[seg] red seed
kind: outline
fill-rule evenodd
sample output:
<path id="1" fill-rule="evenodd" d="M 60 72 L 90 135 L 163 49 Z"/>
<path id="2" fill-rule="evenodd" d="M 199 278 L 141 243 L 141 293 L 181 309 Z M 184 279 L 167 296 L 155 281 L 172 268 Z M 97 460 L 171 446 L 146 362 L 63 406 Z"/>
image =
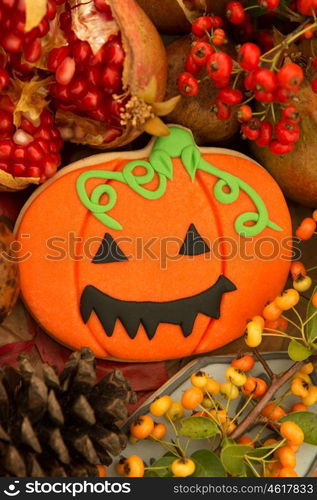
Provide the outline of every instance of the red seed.
<path id="1" fill-rule="evenodd" d="M 57 68 L 56 73 L 56 80 L 59 84 L 64 85 L 68 85 L 71 81 L 75 73 L 76 68 L 76 64 L 73 58 L 67 56 Z"/>
<path id="2" fill-rule="evenodd" d="M 102 98 L 102 93 L 97 89 L 89 89 L 85 96 L 81 99 L 78 105 L 80 109 L 85 111 L 96 108 L 100 105 Z"/>
<path id="3" fill-rule="evenodd" d="M 14 163 L 12 166 L 12 174 L 16 177 L 21 177 L 25 176 L 26 171 L 26 167 L 24 164 L 20 163 Z"/>
<path id="4" fill-rule="evenodd" d="M 117 67 L 112 65 L 113 66 L 107 66 L 104 70 L 102 74 L 102 77 L 103 87 L 106 93 L 112 94 L 117 91 L 121 84 L 121 71 Z"/>
<path id="5" fill-rule="evenodd" d="M 12 32 L 8 32 L 2 37 L 1 44 L 4 49 L 9 52 L 17 53 L 22 51 L 23 43 L 22 38 L 18 36 Z"/>
<path id="6" fill-rule="evenodd" d="M 85 41 L 80 41 L 75 42 L 72 47 L 73 52 L 73 56 L 77 64 L 83 64 L 88 61 L 89 58 L 91 57 L 92 53 L 89 43 Z"/>
<path id="7" fill-rule="evenodd" d="M 30 162 L 39 163 L 43 161 L 44 153 L 43 149 L 41 147 L 36 140 L 27 147 L 27 158 L 28 158 Z"/>
<path id="8" fill-rule="evenodd" d="M 10 159 L 11 156 L 14 148 L 13 141 L 10 139 L 2 139 L 4 140 L 0 140 L 0 161 L 6 160 Z"/>
<path id="9" fill-rule="evenodd" d="M 0 133 L 8 133 L 12 132 L 13 128 L 13 119 L 12 114 L 9 113 L 5 111 L 0 110 Z"/>
<path id="10" fill-rule="evenodd" d="M 24 46 L 24 55 L 25 59 L 29 62 L 34 62 L 38 60 L 41 56 L 42 51 L 41 42 L 39 38 L 35 38 L 32 42 Z"/>
<path id="11" fill-rule="evenodd" d="M 82 97 L 86 93 L 88 89 L 88 85 L 86 81 L 83 77 L 76 77 L 78 78 L 74 78 L 69 87 L 70 93 L 70 95 L 76 98 L 78 98 Z"/>
<path id="12" fill-rule="evenodd" d="M 8 72 L 4 69 L 0 68 L 0 93 L 9 83 L 9 76 Z"/>
<path id="13" fill-rule="evenodd" d="M 70 52 L 70 47 L 68 46 L 64 46 L 62 47 L 56 48 L 51 51 L 49 55 L 47 63 L 47 67 L 49 71 L 54 72 L 58 69 L 57 68 L 69 54 Z"/>
<path id="14" fill-rule="evenodd" d="M 108 64 L 112 64 L 118 67 L 122 67 L 124 62 L 124 52 L 122 47 L 120 43 L 116 42 L 108 42 L 105 47 L 104 59 Z"/>
<path id="15" fill-rule="evenodd" d="M 113 141 L 122 135 L 122 130 L 121 130 L 114 128 L 110 128 L 105 134 L 104 139 L 104 143 L 109 143 Z"/>
<path id="16" fill-rule="evenodd" d="M 100 68 L 94 66 L 88 68 L 87 76 L 89 83 L 90 83 L 95 86 L 99 86 L 101 83 L 101 72 Z"/>

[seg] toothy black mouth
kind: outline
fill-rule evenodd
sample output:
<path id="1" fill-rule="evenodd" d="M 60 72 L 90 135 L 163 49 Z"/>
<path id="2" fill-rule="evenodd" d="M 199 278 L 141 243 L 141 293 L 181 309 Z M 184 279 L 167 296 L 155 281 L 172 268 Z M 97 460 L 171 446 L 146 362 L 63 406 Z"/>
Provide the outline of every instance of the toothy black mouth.
<path id="1" fill-rule="evenodd" d="M 236 290 L 236 287 L 226 276 L 220 275 L 217 281 L 208 289 L 198 294 L 193 296 L 166 302 L 142 302 L 126 301 L 114 298 L 104 293 L 97 288 L 91 285 L 86 286 L 82 293 L 80 303 L 80 311 L 84 324 L 88 322 L 94 310 L 104 329 L 107 336 L 111 337 L 113 333 L 117 318 L 123 325 L 131 339 L 135 338 L 140 324 L 142 324 L 149 339 L 153 338 L 160 323 L 164 323 L 180 325 L 183 333 L 184 337 L 188 337 L 192 332 L 195 320 L 199 313 L 203 314 L 211 318 L 219 319 L 220 315 L 220 307 L 223 294 Z"/>

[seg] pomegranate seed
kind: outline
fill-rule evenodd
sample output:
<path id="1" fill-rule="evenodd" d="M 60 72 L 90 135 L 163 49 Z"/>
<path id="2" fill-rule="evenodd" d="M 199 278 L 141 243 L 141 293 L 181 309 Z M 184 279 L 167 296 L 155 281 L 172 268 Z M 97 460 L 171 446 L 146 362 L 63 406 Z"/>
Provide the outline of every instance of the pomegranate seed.
<path id="1" fill-rule="evenodd" d="M 57 68 L 56 73 L 56 80 L 59 84 L 64 85 L 68 85 L 71 81 L 75 73 L 76 67 L 76 65 L 74 59 L 68 56 L 67 56 Z"/>
<path id="2" fill-rule="evenodd" d="M 38 28 L 39 34 L 40 37 L 44 37 L 49 31 L 49 25 L 48 21 L 44 18 L 40 23 L 37 28 Z"/>
<path id="3" fill-rule="evenodd" d="M 97 89 L 89 89 L 87 93 L 82 99 L 79 104 L 80 109 L 86 111 L 84 110 L 88 110 L 96 108 L 99 106 L 102 99 L 102 93 Z"/>
<path id="4" fill-rule="evenodd" d="M 38 60 L 41 56 L 42 51 L 41 42 L 39 38 L 35 38 L 32 42 L 27 45 L 24 46 L 24 55 L 25 59 L 29 62 L 34 62 Z"/>
<path id="5" fill-rule="evenodd" d="M 6 51 L 10 52 L 17 53 L 22 51 L 23 43 L 22 38 L 16 35 L 12 32 L 8 32 L 3 38 L 2 37 L 1 44 Z"/>
<path id="6" fill-rule="evenodd" d="M 13 118 L 11 114 L 5 111 L 0 110 L 0 133 L 8 133 L 12 132 L 13 128 Z"/>
<path id="7" fill-rule="evenodd" d="M 49 130 L 47 129 L 41 128 L 40 130 L 35 133 L 34 137 L 37 139 L 43 139 L 47 141 L 49 141 L 51 139 L 51 135 Z"/>
<path id="8" fill-rule="evenodd" d="M 60 139 L 60 133 L 58 129 L 56 128 L 54 128 L 50 130 L 50 135 L 52 139 Z"/>
<path id="9" fill-rule="evenodd" d="M 32 178 L 39 178 L 41 175 L 41 171 L 39 167 L 35 167 L 34 166 L 30 167 L 27 167 L 26 172 L 26 176 Z"/>
<path id="10" fill-rule="evenodd" d="M 70 53 L 70 49 L 69 46 L 64 46 L 62 47 L 56 48 L 51 51 L 49 55 L 47 63 L 47 67 L 49 71 L 54 72 L 58 69 L 57 68 Z"/>
<path id="11" fill-rule="evenodd" d="M 98 11 L 101 12 L 107 16 L 107 20 L 112 20 L 113 18 L 111 11 L 111 8 L 106 4 L 105 0 L 94 0 L 95 6 Z"/>
<path id="12" fill-rule="evenodd" d="M 88 87 L 87 83 L 83 77 L 76 77 L 78 78 L 74 78 L 69 87 L 70 91 L 70 95 L 76 98 L 79 98 L 86 94 Z"/>
<path id="13" fill-rule="evenodd" d="M 118 67 L 122 67 L 124 62 L 124 52 L 122 46 L 117 42 L 108 42 L 105 47 L 105 52 L 104 56 L 105 60 L 108 64 L 112 64 Z"/>
<path id="14" fill-rule="evenodd" d="M 54 19 L 56 14 L 56 6 L 53 0 L 48 0 L 47 7 L 46 18 L 50 21 Z"/>
<path id="15" fill-rule="evenodd" d="M 33 163 L 39 163 L 43 161 L 44 152 L 40 145 L 39 145 L 37 141 L 33 141 L 27 148 L 27 158 Z"/>
<path id="16" fill-rule="evenodd" d="M 26 175 L 26 168 L 24 164 L 20 163 L 14 163 L 12 166 L 12 172 L 15 177 L 22 177 Z"/>
<path id="17" fill-rule="evenodd" d="M 22 115 L 21 121 L 20 128 L 32 135 L 36 132 L 37 129 L 40 124 L 40 120 L 39 119 L 35 121 L 31 120 L 31 119 L 24 115 Z"/>
<path id="18" fill-rule="evenodd" d="M 53 115 L 49 112 L 45 110 L 44 110 L 41 115 L 40 119 L 40 123 L 42 127 L 46 127 L 49 128 L 53 126 L 54 126 L 54 120 Z"/>
<path id="19" fill-rule="evenodd" d="M 99 86 L 101 83 L 101 73 L 100 68 L 92 66 L 94 67 L 89 67 L 87 76 L 88 78 L 89 83 L 90 83 L 95 86 Z"/>
<path id="20" fill-rule="evenodd" d="M 2 110 L 12 114 L 13 113 L 15 108 L 13 103 L 9 96 L 5 95 L 1 96 L 0 97 L 0 110 Z"/>
<path id="21" fill-rule="evenodd" d="M 77 64 L 83 64 L 88 61 L 88 59 L 92 56 L 92 52 L 89 43 L 85 41 L 77 41 L 73 46 L 72 48 L 73 52 L 73 56 Z"/>
<path id="22" fill-rule="evenodd" d="M 65 85 L 61 85 L 57 83 L 53 84 L 52 84 L 50 88 L 52 96 L 61 101 L 68 102 L 69 100 L 69 87 Z"/>
<path id="23" fill-rule="evenodd" d="M 46 177 L 46 178 L 50 178 L 53 174 L 54 175 L 60 162 L 60 156 L 56 154 L 52 153 L 48 155 L 46 155 L 45 160 L 43 166 L 44 173 Z"/>
<path id="24" fill-rule="evenodd" d="M 0 159 L 1 161 L 10 159 L 11 156 L 13 151 L 14 147 L 13 143 L 11 139 L 3 139 L 5 140 L 0 140 Z"/>
<path id="25" fill-rule="evenodd" d="M 16 0 L 2 0 L 2 3 L 3 7 L 7 8 L 8 9 L 12 9 L 14 6 Z"/>
<path id="26" fill-rule="evenodd" d="M 44 139 L 37 139 L 37 141 L 38 145 L 42 148 L 44 152 L 48 153 L 50 150 L 50 144 L 54 144 L 53 143 L 52 141 L 48 141 Z"/>
<path id="27" fill-rule="evenodd" d="M 9 83 L 9 76 L 8 72 L 4 69 L 0 68 L 0 93 Z"/>
<path id="28" fill-rule="evenodd" d="M 121 84 L 121 71 L 115 66 L 107 66 L 104 70 L 102 76 L 103 87 L 105 91 L 106 92 L 111 94 L 118 90 Z"/>
<path id="29" fill-rule="evenodd" d="M 13 158 L 16 163 L 23 163 L 26 157 L 26 151 L 24 147 L 18 146 L 20 147 L 16 147 L 13 153 Z"/>
<path id="30" fill-rule="evenodd" d="M 105 62 L 105 45 L 101 47 L 96 54 L 92 55 L 89 62 L 90 66 L 93 66 L 100 65 Z"/>
<path id="31" fill-rule="evenodd" d="M 0 164 L 0 169 L 6 172 L 8 172 L 9 168 L 8 163 L 4 162 L 1 161 Z"/>
<path id="32" fill-rule="evenodd" d="M 33 137 L 23 130 L 21 129 L 17 129 L 13 136 L 13 140 L 15 144 L 23 146 L 25 146 L 29 144 L 33 141 Z"/>

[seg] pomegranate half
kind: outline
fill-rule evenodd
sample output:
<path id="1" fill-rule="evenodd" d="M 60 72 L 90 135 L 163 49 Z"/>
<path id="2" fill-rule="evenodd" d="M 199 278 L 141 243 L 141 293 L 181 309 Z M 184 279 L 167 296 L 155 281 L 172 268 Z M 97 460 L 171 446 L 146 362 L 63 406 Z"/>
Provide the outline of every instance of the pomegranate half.
<path id="1" fill-rule="evenodd" d="M 54 174 L 60 163 L 59 153 L 64 140 L 93 146 L 104 149 L 115 149 L 130 142 L 145 130 L 158 135 L 164 135 L 167 129 L 158 117 L 167 113 L 172 103 L 160 104 L 166 91 L 167 65 L 165 48 L 154 26 L 135 0 L 93 0 L 86 2 L 79 0 L 48 0 L 39 18 L 38 12 L 44 0 L 3 0 L 0 5 L 0 113 L 5 115 L 0 126 L 0 190 L 17 190 L 25 188 L 29 183 L 41 183 Z M 37 15 L 36 23 L 26 32 L 26 25 L 30 25 L 30 17 L 35 20 L 34 11 Z"/>

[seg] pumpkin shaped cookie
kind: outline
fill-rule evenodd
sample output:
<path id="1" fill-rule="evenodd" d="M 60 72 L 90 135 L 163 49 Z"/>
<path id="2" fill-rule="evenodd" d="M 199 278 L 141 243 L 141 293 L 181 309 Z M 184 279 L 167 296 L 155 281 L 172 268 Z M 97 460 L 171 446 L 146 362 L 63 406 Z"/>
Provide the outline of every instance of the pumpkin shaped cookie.
<path id="1" fill-rule="evenodd" d="M 247 319 L 260 312 L 264 305 L 281 291 L 288 275 L 291 252 L 291 223 L 286 203 L 278 186 L 269 174 L 251 159 L 229 150 L 197 147 L 190 131 L 171 125 L 169 136 L 153 140 L 144 151 L 99 154 L 80 161 L 64 169 L 34 193 L 22 212 L 16 226 L 16 234 L 21 246 L 19 263 L 23 298 L 31 312 L 44 329 L 60 342 L 72 348 L 90 347 L 97 356 L 139 361 L 177 358 L 218 348 L 243 334 Z"/>

